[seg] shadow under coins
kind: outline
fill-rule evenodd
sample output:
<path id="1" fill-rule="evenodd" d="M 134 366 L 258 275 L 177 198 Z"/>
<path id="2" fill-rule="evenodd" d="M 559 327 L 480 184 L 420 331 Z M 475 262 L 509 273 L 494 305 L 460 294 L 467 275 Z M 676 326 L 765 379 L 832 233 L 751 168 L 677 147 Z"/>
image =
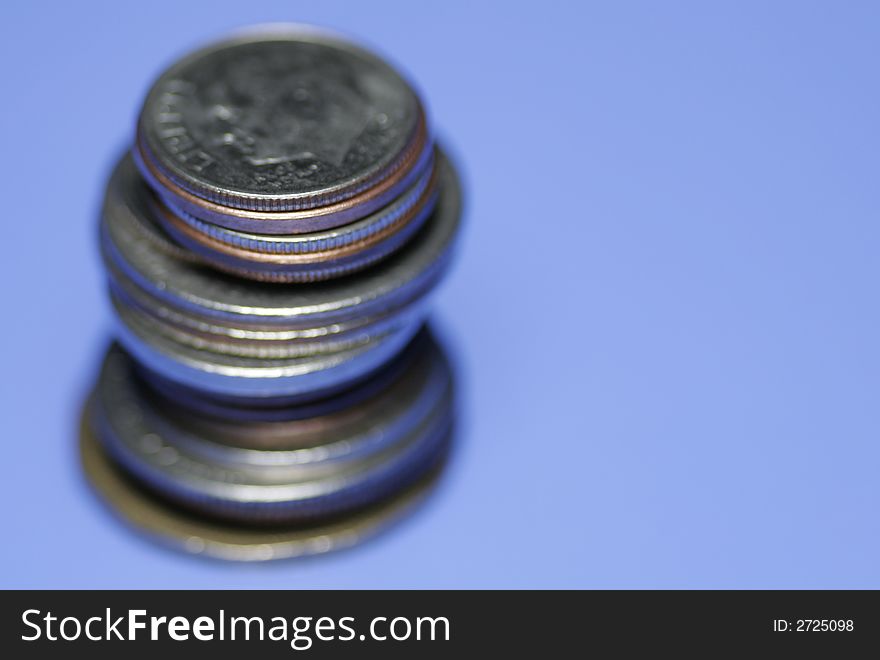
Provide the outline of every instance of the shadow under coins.
<path id="1" fill-rule="evenodd" d="M 413 477 L 401 480 L 401 486 L 377 500 L 327 517 L 314 516 L 302 521 L 278 522 L 231 521 L 168 497 L 156 485 L 134 475 L 116 460 L 102 436 L 95 409 L 101 386 L 99 381 L 88 398 L 80 417 L 79 448 L 81 468 L 92 489 L 115 516 L 137 532 L 165 546 L 196 556 L 241 562 L 273 560 L 319 555 L 356 546 L 416 513 L 439 483 L 453 450 L 457 415 L 456 374 L 448 350 L 437 341 L 433 332 L 426 327 L 398 359 L 364 383 L 321 401 L 287 407 L 299 424 L 332 423 L 333 416 L 350 414 L 353 407 L 358 405 L 357 389 L 361 389 L 378 409 L 385 409 L 397 395 L 394 386 L 410 376 L 417 366 L 427 364 L 448 374 L 449 399 L 439 404 L 449 408 L 436 418 L 443 422 L 430 463 L 421 466 Z M 224 423 L 210 407 L 196 410 L 192 403 L 167 401 L 168 410 L 181 405 L 210 428 Z M 115 343 L 105 353 L 103 370 L 114 354 L 125 355 Z M 133 372 L 128 376 L 139 388 L 144 386 L 141 376 Z M 375 420 L 381 428 L 382 419 Z"/>

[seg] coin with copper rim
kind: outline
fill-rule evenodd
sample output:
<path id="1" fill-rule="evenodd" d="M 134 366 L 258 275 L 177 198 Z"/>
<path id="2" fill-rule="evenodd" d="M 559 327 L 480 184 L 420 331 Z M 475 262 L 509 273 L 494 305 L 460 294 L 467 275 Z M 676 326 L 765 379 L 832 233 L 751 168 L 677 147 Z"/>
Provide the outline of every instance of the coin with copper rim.
<path id="1" fill-rule="evenodd" d="M 307 209 L 343 202 L 399 174 L 425 140 L 423 107 L 410 85 L 389 65 L 371 53 L 336 36 L 312 29 L 284 27 L 250 32 L 207 47 L 180 60 L 159 77 L 147 95 L 138 121 L 137 148 L 143 161 L 178 188 L 204 200 L 232 208 L 259 211 L 286 211 Z"/>
<path id="2" fill-rule="evenodd" d="M 307 525 L 267 528 L 230 523 L 194 514 L 144 490 L 111 460 L 95 436 L 88 405 L 83 414 L 80 429 L 80 455 L 83 472 L 96 493 L 113 513 L 135 530 L 166 547 L 196 556 L 235 562 L 258 562 L 298 558 L 329 553 L 354 547 L 384 531 L 414 512 L 435 487 L 443 466 L 439 465 L 415 483 L 389 499 L 351 515 Z"/>

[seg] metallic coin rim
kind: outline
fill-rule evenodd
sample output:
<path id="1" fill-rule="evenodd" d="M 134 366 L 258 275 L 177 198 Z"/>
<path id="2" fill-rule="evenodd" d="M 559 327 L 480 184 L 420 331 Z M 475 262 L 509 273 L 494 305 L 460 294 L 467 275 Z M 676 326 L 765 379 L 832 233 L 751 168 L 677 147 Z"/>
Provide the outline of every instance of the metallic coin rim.
<path id="1" fill-rule="evenodd" d="M 383 223 L 371 218 L 348 225 L 348 231 L 333 231 L 334 238 L 340 239 L 342 243 L 330 247 L 310 249 L 295 252 L 265 251 L 256 250 L 224 241 L 209 232 L 211 228 L 196 226 L 171 211 L 168 207 L 157 205 L 155 215 L 164 229 L 173 237 L 186 236 L 189 242 L 197 244 L 203 248 L 202 254 L 219 253 L 247 261 L 277 265 L 312 265 L 343 258 L 367 250 L 392 236 L 410 223 L 425 219 L 431 211 L 436 198 L 436 176 L 432 173 L 430 180 L 423 192 L 413 204 L 404 207 L 401 213 L 391 215 L 391 222 Z M 316 243 L 328 240 L 329 233 L 299 235 L 300 242 L 305 244 L 309 238 Z M 380 225 L 372 231 L 364 230 L 371 225 Z M 347 234 L 356 237 L 347 240 L 343 237 Z"/>
<path id="2" fill-rule="evenodd" d="M 354 317 L 345 321 L 316 326 L 294 324 L 289 326 L 278 324 L 241 322 L 231 325 L 218 318 L 200 316 L 189 311 L 173 307 L 131 283 L 114 271 L 116 266 L 111 266 L 112 270 L 108 274 L 108 287 L 111 295 L 121 299 L 126 306 L 135 307 L 159 321 L 180 330 L 201 336 L 214 337 L 229 341 L 272 344 L 293 341 L 305 343 L 331 340 L 336 337 L 365 331 L 372 327 L 380 327 L 391 322 L 396 317 L 408 314 L 408 309 L 425 308 L 425 298 L 417 299 L 396 309 L 372 316 Z"/>
<path id="3" fill-rule="evenodd" d="M 379 373 L 360 385 L 311 405 L 261 409 L 226 406 L 219 416 L 216 408 L 204 407 L 202 398 L 194 407 L 191 399 L 176 397 L 168 398 L 167 392 L 156 388 L 154 381 L 144 381 L 142 371 L 138 371 L 138 381 L 150 406 L 172 417 L 175 425 L 193 435 L 208 435 L 214 445 L 221 444 L 229 450 L 286 451 L 297 449 L 322 447 L 321 451 L 331 457 L 341 452 L 326 451 L 336 437 L 351 435 L 347 429 L 366 424 L 383 413 L 377 411 L 401 405 L 426 388 L 419 386 L 429 378 L 434 363 L 451 374 L 448 359 L 426 329 L 407 350 Z M 341 454 L 347 453 L 349 449 L 343 448 Z"/>
<path id="4" fill-rule="evenodd" d="M 200 235 L 205 237 L 207 247 L 224 246 L 252 253 L 277 254 L 297 254 L 320 253 L 354 244 L 363 245 L 375 235 L 390 227 L 406 222 L 427 209 L 435 198 L 437 178 L 434 168 L 430 167 L 422 174 L 400 196 L 376 211 L 356 221 L 327 230 L 296 234 L 270 235 L 234 230 L 202 220 L 183 210 L 157 202 L 156 218 L 166 227 L 167 217 L 171 216 L 184 223 Z"/>
<path id="5" fill-rule="evenodd" d="M 151 392 L 165 402 L 166 407 L 188 411 L 196 411 L 202 415 L 225 422 L 285 422 L 329 414 L 354 405 L 382 392 L 399 378 L 423 351 L 425 346 L 435 344 L 430 329 L 426 326 L 398 356 L 355 385 L 333 392 L 331 396 L 316 398 L 306 402 L 285 397 L 254 399 L 221 396 L 189 388 L 164 378 L 136 363 L 141 381 Z"/>
<path id="6" fill-rule="evenodd" d="M 421 230 L 407 245 L 383 262 L 362 272 L 357 279 L 331 281 L 317 288 L 272 289 L 269 296 L 263 289 L 259 294 L 267 303 L 255 304 L 254 285 L 239 283 L 220 283 L 197 268 L 201 261 L 168 240 L 138 206 L 138 194 L 145 194 L 132 163 L 127 157 L 121 159 L 112 176 L 105 199 L 102 223 L 102 253 L 106 262 L 114 264 L 133 284 L 171 305 L 200 315 L 259 323 L 327 323 L 388 309 L 425 294 L 444 274 L 456 242 L 461 219 L 461 193 L 457 176 L 440 151 L 437 166 L 440 171 L 440 197 L 432 215 Z M 123 241 L 120 246 L 113 237 Z"/>
<path id="7" fill-rule="evenodd" d="M 151 334 L 159 334 L 171 341 L 205 352 L 234 356 L 262 359 L 283 359 L 333 353 L 357 348 L 418 321 L 426 315 L 425 305 L 412 305 L 393 314 L 363 325 L 344 333 L 331 333 L 317 338 L 272 340 L 266 339 L 251 340 L 230 338 L 183 328 L 157 317 L 138 305 L 127 303 L 111 290 L 111 303 L 115 312 L 125 323 L 125 318 L 132 316 L 136 318 L 138 326 L 148 329 Z"/>
<path id="8" fill-rule="evenodd" d="M 265 398 L 288 397 L 304 400 L 314 399 L 361 380 L 380 368 L 403 350 L 419 329 L 421 324 L 403 328 L 356 348 L 328 354 L 279 360 L 243 358 L 200 351 L 156 336 L 146 337 L 133 327 L 130 320 L 117 319 L 117 337 L 130 353 L 146 368 L 166 379 L 194 389 L 225 396 Z"/>
<path id="9" fill-rule="evenodd" d="M 126 525 L 147 535 L 149 539 L 180 552 L 224 561 L 251 562 L 290 559 L 337 551 L 358 545 L 387 529 L 411 512 L 430 495 L 442 470 L 441 464 L 409 488 L 368 509 L 343 518 L 308 527 L 294 526 L 278 528 L 243 527 L 197 516 L 145 493 L 107 456 L 90 426 L 90 400 L 84 408 L 80 423 L 80 459 L 86 478 L 101 503 Z"/>
<path id="10" fill-rule="evenodd" d="M 97 387 L 98 401 L 108 420 L 118 431 L 120 424 L 134 425 L 129 408 L 137 403 L 142 424 L 150 427 L 149 434 L 153 441 L 146 445 L 142 443 L 143 433 L 128 438 L 118 437 L 135 459 L 182 477 L 217 482 L 203 470 L 187 470 L 187 463 L 177 462 L 168 467 L 161 461 L 156 441 L 161 439 L 191 463 L 207 462 L 225 474 L 224 485 L 246 484 L 270 486 L 325 476 L 329 470 L 357 469 L 410 435 L 437 411 L 451 407 L 452 376 L 444 355 L 429 344 L 423 344 L 423 351 L 385 389 L 347 408 L 311 418 L 291 421 L 262 423 L 247 421 L 240 425 L 254 434 L 271 432 L 275 438 L 273 444 L 258 447 L 238 445 L 225 436 L 226 425 L 200 413 L 187 413 L 179 409 L 165 407 L 164 400 L 143 389 L 131 358 L 118 348 L 112 347 L 105 357 Z M 261 471 L 259 478 L 248 477 L 250 467 Z M 243 481 L 232 481 L 228 471 L 238 475 Z"/>
<path id="11" fill-rule="evenodd" d="M 324 281 L 361 271 L 387 258 L 400 249 L 421 229 L 431 215 L 436 197 L 432 194 L 426 205 L 416 209 L 400 223 L 387 227 L 361 243 L 350 244 L 338 249 L 302 254 L 272 254 L 258 253 L 217 243 L 167 212 L 162 224 L 167 233 L 178 243 L 200 257 L 205 264 L 222 271 L 252 280 L 286 283 Z"/>
<path id="12" fill-rule="evenodd" d="M 391 496 L 435 466 L 444 456 L 445 444 L 452 431 L 451 416 L 437 411 L 412 437 L 386 461 L 377 460 L 358 478 L 331 477 L 284 487 L 250 486 L 235 485 L 223 491 L 224 484 L 201 484 L 207 488 L 199 488 L 133 460 L 105 435 L 113 431 L 100 429 L 100 420 L 95 430 L 104 447 L 118 464 L 148 489 L 185 507 L 223 519 L 256 524 L 298 522 L 345 514 Z M 226 496 L 231 489 L 236 497 Z"/>
<path id="13" fill-rule="evenodd" d="M 414 147 L 406 156 L 399 169 L 376 185 L 351 197 L 318 207 L 289 211 L 275 210 L 265 211 L 233 208 L 201 198 L 178 186 L 142 155 L 143 149 L 138 138 L 132 153 L 135 163 L 152 189 L 170 208 L 183 211 L 205 222 L 233 230 L 253 232 L 268 235 L 280 235 L 306 233 L 328 230 L 356 221 L 389 203 L 426 171 L 433 161 L 434 145 L 422 122 Z"/>
<path id="14" fill-rule="evenodd" d="M 441 454 L 452 425 L 452 384 L 448 370 L 433 362 L 425 392 L 416 396 L 417 408 L 396 410 L 393 418 L 400 422 L 400 428 L 389 428 L 387 437 L 372 451 L 338 462 L 277 466 L 213 463 L 204 455 L 191 454 L 169 426 L 157 425 L 157 411 L 125 385 L 125 373 L 109 382 L 106 370 L 96 391 L 94 426 L 104 447 L 119 465 L 151 489 L 188 506 L 231 519 L 280 521 L 338 514 L 385 497 L 428 469 Z M 110 357 L 112 367 L 124 358 L 122 353 Z M 140 450 L 146 439 L 151 440 L 147 448 Z M 434 393 L 437 388 L 442 388 L 442 395 Z"/>

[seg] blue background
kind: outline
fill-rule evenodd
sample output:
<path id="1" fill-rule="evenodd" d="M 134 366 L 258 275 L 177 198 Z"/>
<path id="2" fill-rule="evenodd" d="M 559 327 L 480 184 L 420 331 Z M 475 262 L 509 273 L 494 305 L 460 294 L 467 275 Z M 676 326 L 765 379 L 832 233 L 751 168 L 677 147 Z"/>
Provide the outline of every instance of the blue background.
<path id="1" fill-rule="evenodd" d="M 880 485 L 880 314 L 878 308 L 880 225 L 880 87 L 880 13 L 877 2 L 547 3 L 212 2 L 4 3 L 0 17 L 3 76 L 0 173 L 4 217 L 2 359 L 3 452 L 0 586 L 11 587 L 880 587 Z M 358 35 L 402 67 L 422 87 L 439 131 L 459 158 L 469 191 L 467 229 L 456 270 L 436 300 L 436 317 L 459 362 L 463 416 L 457 454 L 438 493 L 419 514 L 392 532 L 354 551 L 303 562 L 244 566 L 197 560 L 157 548 L 118 524 L 91 496 L 76 461 L 76 418 L 109 336 L 110 320 L 95 241 L 97 212 L 108 168 L 130 138 L 140 100 L 154 75 L 185 50 L 238 26 L 273 20 L 311 21 Z"/>

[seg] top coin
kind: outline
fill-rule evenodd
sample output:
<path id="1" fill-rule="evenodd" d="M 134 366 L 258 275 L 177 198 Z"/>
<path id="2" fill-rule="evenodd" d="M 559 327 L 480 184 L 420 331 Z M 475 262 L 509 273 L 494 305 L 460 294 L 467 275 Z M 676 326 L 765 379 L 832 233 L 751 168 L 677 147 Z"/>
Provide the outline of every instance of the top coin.
<path id="1" fill-rule="evenodd" d="M 338 38 L 314 30 L 257 32 L 221 42 L 185 57 L 160 76 L 147 95 L 138 121 L 138 148 L 145 159 L 179 187 L 203 199 L 233 208 L 261 211 L 284 211 L 308 209 L 343 201 L 380 183 L 408 162 L 425 119 L 420 100 L 402 77 L 380 58 Z"/>

